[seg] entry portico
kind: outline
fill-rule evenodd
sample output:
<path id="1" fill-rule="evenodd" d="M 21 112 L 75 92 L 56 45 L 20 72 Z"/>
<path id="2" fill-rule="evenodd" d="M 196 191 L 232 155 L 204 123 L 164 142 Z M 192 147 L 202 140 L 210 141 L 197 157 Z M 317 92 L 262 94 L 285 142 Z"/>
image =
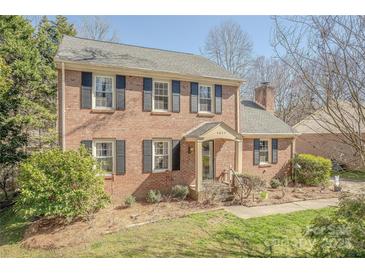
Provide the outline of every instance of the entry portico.
<path id="1" fill-rule="evenodd" d="M 190 142 L 194 144 L 195 162 L 195 183 L 191 186 L 198 196 L 203 190 L 203 181 L 209 180 L 213 181 L 221 175 L 214 172 L 216 164 L 216 160 L 217 152 L 211 151 L 214 146 L 208 143 L 214 144 L 214 141 L 231 141 L 235 143 L 234 154 L 234 168 L 236 172 L 241 173 L 242 171 L 242 143 L 243 141 L 242 136 L 233 129 L 223 122 L 208 122 L 200 125 L 196 128 L 193 129 L 185 135 L 184 139 L 186 142 Z M 231 166 L 227 163 L 219 163 L 228 171 Z M 209 176 L 210 173 L 213 176 Z"/>

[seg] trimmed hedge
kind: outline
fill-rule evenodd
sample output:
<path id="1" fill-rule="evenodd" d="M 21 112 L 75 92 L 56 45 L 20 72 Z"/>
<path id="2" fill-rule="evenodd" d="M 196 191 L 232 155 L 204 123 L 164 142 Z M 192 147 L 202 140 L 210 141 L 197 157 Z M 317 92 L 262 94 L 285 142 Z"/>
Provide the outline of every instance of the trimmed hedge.
<path id="1" fill-rule="evenodd" d="M 294 174 L 294 180 L 305 185 L 313 186 L 317 186 L 319 185 L 328 183 L 331 175 L 332 168 L 332 164 L 330 160 L 325 158 L 309 154 L 298 154 L 293 158 Z M 295 168 L 298 164 L 301 168 Z"/>
<path id="2" fill-rule="evenodd" d="M 22 213 L 26 216 L 34 216 L 63 217 L 71 219 L 88 215 L 103 207 L 109 202 L 109 198 L 104 190 L 104 181 L 101 170 L 98 168 L 98 164 L 85 148 L 83 146 L 78 150 L 66 151 L 64 152 L 59 149 L 52 149 L 42 152 L 35 153 L 20 165 L 18 181 L 21 190 L 20 195 L 17 201 L 17 206 Z"/>

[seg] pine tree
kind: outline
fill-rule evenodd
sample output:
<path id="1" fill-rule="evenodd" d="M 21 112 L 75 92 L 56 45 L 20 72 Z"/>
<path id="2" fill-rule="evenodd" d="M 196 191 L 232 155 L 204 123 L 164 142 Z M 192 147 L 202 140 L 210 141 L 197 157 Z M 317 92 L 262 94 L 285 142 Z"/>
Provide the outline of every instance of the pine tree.
<path id="1" fill-rule="evenodd" d="M 66 17 L 61 15 L 57 15 L 59 16 L 56 16 L 55 26 L 57 30 L 57 32 L 55 36 L 56 40 L 54 42 L 58 45 L 61 41 L 63 35 L 75 36 L 76 34 L 76 30 L 74 25 L 69 23 Z"/>
<path id="2" fill-rule="evenodd" d="M 8 173 L 3 171 L 13 169 L 32 150 L 42 148 L 45 144 L 49 146 L 55 144 L 56 136 L 56 68 L 53 60 L 63 34 L 73 35 L 76 33 L 73 25 L 69 24 L 66 17 L 57 16 L 55 22 L 48 21 L 47 17 L 43 17 L 36 30 L 32 26 L 28 20 L 21 16 L 0 16 L 0 137 L 0 188 L 6 191 Z"/>
<path id="3" fill-rule="evenodd" d="M 5 171 L 13 168 L 20 161 L 25 158 L 26 154 L 24 149 L 28 143 L 28 134 L 25 129 L 29 121 L 29 117 L 23 113 L 24 103 L 29 100 L 25 98 L 31 96 L 34 90 L 38 88 L 41 78 L 36 67 L 40 64 L 39 54 L 35 46 L 35 41 L 33 37 L 33 27 L 25 20 L 19 16 L 0 16 L 0 115 L 0 185 L 6 196 L 6 190 L 8 186 L 8 173 Z"/>
<path id="4" fill-rule="evenodd" d="M 33 123 L 31 126 L 34 128 L 32 137 L 32 144 L 40 149 L 45 145 L 55 145 L 56 139 L 56 110 L 57 88 L 57 76 L 56 67 L 54 61 L 55 56 L 63 35 L 75 35 L 76 33 L 74 26 L 68 23 L 67 18 L 63 16 L 56 16 L 56 21 L 50 21 L 47 16 L 43 16 L 38 25 L 36 35 L 37 48 L 40 54 L 42 63 L 39 68 L 43 76 L 43 82 L 45 90 L 43 94 L 39 93 L 40 97 L 36 99 L 36 105 L 32 107 L 38 109 L 36 114 L 37 119 L 32 119 Z"/>

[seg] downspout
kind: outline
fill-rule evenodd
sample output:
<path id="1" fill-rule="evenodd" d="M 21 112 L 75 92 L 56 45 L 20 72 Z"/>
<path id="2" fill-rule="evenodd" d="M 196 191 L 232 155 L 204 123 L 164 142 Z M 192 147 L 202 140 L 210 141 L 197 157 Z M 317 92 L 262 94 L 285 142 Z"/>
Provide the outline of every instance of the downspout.
<path id="1" fill-rule="evenodd" d="M 240 127 L 239 129 L 240 125 L 240 85 L 237 90 L 236 103 L 236 130 L 239 134 L 240 132 Z"/>
<path id="2" fill-rule="evenodd" d="M 61 65 L 62 69 L 62 79 L 61 98 L 61 147 L 62 151 L 65 151 L 65 144 L 66 146 L 65 139 L 65 66 L 63 61 Z"/>

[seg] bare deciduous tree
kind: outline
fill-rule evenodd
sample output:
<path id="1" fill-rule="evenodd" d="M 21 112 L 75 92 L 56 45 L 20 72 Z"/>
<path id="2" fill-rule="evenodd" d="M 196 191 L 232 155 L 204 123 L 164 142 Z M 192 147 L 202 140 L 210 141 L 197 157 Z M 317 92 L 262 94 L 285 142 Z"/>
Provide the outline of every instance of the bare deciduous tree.
<path id="1" fill-rule="evenodd" d="M 365 110 L 363 105 L 365 86 L 365 16 L 297 16 L 293 17 L 273 17 L 275 25 L 274 46 L 277 55 L 297 76 L 300 81 L 311 94 L 313 107 L 322 109 L 324 114 L 319 117 L 314 117 L 320 126 L 333 135 L 340 141 L 350 146 L 358 153 L 358 157 L 362 165 L 365 166 L 365 150 L 363 134 L 365 122 Z"/>
<path id="2" fill-rule="evenodd" d="M 247 33 L 243 31 L 239 24 L 232 21 L 226 21 L 211 29 L 206 39 L 202 53 L 210 59 L 231 72 L 245 78 L 247 73 L 251 58 L 252 50 L 252 43 Z"/>
<path id="3" fill-rule="evenodd" d="M 81 23 L 78 28 L 78 34 L 82 37 L 88 38 L 91 39 L 107 41 L 115 42 L 119 42 L 119 38 L 115 30 L 113 30 L 109 22 L 102 17 L 100 16 L 84 16 Z"/>
<path id="4" fill-rule="evenodd" d="M 275 103 L 276 115 L 288 124 L 293 125 L 313 112 L 310 102 L 309 94 L 305 91 L 305 87 L 300 82 L 296 76 L 288 67 L 285 63 L 278 59 L 270 58 L 266 58 L 262 56 L 257 58 L 253 61 L 247 76 L 245 80 L 246 82 L 242 89 L 242 95 L 248 99 L 254 99 L 254 90 L 263 82 L 270 82 L 270 85 L 274 87 L 276 92 Z"/>

